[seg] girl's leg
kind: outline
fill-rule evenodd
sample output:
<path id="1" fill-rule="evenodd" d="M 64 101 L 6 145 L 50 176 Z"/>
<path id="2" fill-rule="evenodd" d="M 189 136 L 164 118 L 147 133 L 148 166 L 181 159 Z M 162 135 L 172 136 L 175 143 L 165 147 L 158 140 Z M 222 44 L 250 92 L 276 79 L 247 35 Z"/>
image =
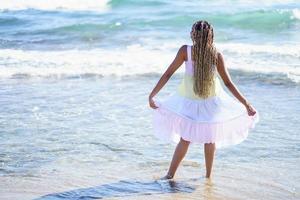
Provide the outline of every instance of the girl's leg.
<path id="1" fill-rule="evenodd" d="M 205 143 L 204 146 L 205 159 L 206 165 L 206 178 L 210 178 L 213 164 L 215 149 L 215 143 Z"/>
<path id="2" fill-rule="evenodd" d="M 174 175 L 180 163 L 184 157 L 188 149 L 190 142 L 182 139 L 183 138 L 181 138 L 179 143 L 178 143 L 174 153 L 173 156 L 172 161 L 169 168 L 167 175 L 163 178 L 169 179 L 173 178 Z"/>

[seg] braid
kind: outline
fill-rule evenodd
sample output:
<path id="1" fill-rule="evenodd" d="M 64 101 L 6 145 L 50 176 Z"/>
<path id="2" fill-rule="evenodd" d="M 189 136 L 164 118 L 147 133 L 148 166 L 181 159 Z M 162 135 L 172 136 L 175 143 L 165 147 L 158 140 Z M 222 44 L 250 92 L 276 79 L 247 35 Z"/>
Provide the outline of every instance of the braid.
<path id="1" fill-rule="evenodd" d="M 206 21 L 199 21 L 194 24 L 192 28 L 191 35 L 193 42 L 192 54 L 192 58 L 194 61 L 194 80 L 193 89 L 196 94 L 201 97 L 208 97 L 211 93 L 214 86 L 214 70 L 215 70 L 214 66 L 217 62 L 217 53 L 216 49 L 212 43 L 213 41 L 213 29 L 211 25 Z M 209 35 L 210 31 L 211 33 L 210 38 Z"/>

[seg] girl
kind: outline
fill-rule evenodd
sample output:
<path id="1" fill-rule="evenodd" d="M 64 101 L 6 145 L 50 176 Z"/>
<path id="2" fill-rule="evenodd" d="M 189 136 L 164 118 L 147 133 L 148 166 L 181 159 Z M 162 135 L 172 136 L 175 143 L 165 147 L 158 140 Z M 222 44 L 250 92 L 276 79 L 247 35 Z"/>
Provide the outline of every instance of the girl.
<path id="1" fill-rule="evenodd" d="M 175 58 L 158 82 L 149 96 L 149 106 L 154 109 L 153 121 L 154 133 L 160 138 L 178 143 L 176 148 L 167 175 L 163 178 L 168 179 L 172 179 L 179 165 L 186 153 L 190 143 L 204 144 L 204 148 L 206 167 L 206 178 L 210 178 L 214 157 L 215 149 L 218 148 L 240 143 L 247 137 L 249 129 L 254 127 L 259 118 L 258 112 L 254 108 L 241 93 L 233 83 L 225 66 L 223 56 L 216 48 L 213 41 L 214 37 L 213 27 L 206 21 L 197 21 L 192 27 L 190 34 L 193 44 L 192 46 L 184 45 L 179 49 Z M 176 70 L 181 66 L 185 61 L 185 72 L 184 77 L 176 92 L 172 95 L 162 102 L 154 101 L 154 97 L 167 82 Z M 221 85 L 217 73 L 222 79 L 225 85 L 236 98 L 235 99 L 228 95 Z"/>

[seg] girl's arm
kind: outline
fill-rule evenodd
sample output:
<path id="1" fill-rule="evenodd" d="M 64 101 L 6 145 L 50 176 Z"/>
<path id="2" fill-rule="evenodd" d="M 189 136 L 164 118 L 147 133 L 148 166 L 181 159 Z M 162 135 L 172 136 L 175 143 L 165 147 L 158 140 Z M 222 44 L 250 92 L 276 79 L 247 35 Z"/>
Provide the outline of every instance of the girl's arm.
<path id="1" fill-rule="evenodd" d="M 231 92 L 247 109 L 249 115 L 254 115 L 256 112 L 254 108 L 251 105 L 241 93 L 232 81 L 228 71 L 227 70 L 227 69 L 224 62 L 223 55 L 220 53 L 218 53 L 218 57 L 217 68 L 218 72 L 220 75 L 225 85 Z"/>
<path id="2" fill-rule="evenodd" d="M 149 96 L 149 101 L 150 107 L 155 108 L 157 108 L 152 99 L 161 89 L 167 82 L 176 70 L 181 66 L 184 61 L 186 57 L 185 51 L 186 47 L 186 45 L 182 45 L 184 46 L 181 46 L 177 53 L 177 54 L 172 63 L 170 64 L 168 68 L 162 76 L 152 91 Z"/>

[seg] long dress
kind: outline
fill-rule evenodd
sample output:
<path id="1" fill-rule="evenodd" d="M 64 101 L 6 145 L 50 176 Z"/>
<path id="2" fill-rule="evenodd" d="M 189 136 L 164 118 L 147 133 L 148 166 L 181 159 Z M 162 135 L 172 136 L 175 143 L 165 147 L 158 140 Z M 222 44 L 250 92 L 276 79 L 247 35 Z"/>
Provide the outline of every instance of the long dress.
<path id="1" fill-rule="evenodd" d="M 240 143 L 246 139 L 248 135 L 249 129 L 254 128 L 256 123 L 259 121 L 259 115 L 258 111 L 254 116 L 249 116 L 244 105 L 230 95 L 223 89 L 218 76 L 216 66 L 212 66 L 214 74 L 214 82 L 210 96 L 206 98 L 202 98 L 196 95 L 193 90 L 193 62 L 191 59 L 191 46 L 187 46 L 187 61 L 185 61 L 185 71 L 183 79 L 175 92 L 162 101 L 154 99 L 154 101 L 158 108 L 153 110 L 153 123 L 154 135 L 163 140 L 166 141 L 178 143 L 181 138 L 194 144 L 215 143 L 217 148 L 220 148 Z"/>

